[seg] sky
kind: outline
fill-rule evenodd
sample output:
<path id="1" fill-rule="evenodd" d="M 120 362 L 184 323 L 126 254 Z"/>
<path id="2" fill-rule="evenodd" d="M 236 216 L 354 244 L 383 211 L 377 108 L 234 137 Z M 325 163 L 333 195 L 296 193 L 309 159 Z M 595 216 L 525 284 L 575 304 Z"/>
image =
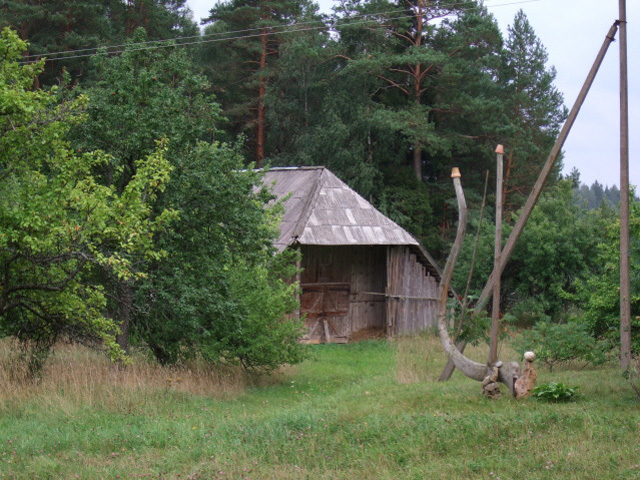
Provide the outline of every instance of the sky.
<path id="1" fill-rule="evenodd" d="M 619 0 L 485 0 L 484 4 L 494 16 L 505 35 L 517 11 L 523 9 L 531 25 L 547 50 L 549 57 L 548 65 L 556 67 L 557 75 L 555 85 L 563 93 L 566 107 L 571 109 L 610 27 L 618 17 Z M 564 146 L 563 173 L 569 173 L 574 167 L 578 169 L 582 183 L 591 185 L 595 180 L 606 186 L 620 185 L 619 41 L 611 45 L 597 76 Z M 640 67 L 640 0 L 626 0 L 628 29 L 629 127 L 630 148 L 629 161 L 630 181 L 632 185 L 640 186 Z M 217 0 L 187 0 L 196 20 L 206 16 Z M 329 13 L 336 0 L 319 0 L 320 10 Z"/>

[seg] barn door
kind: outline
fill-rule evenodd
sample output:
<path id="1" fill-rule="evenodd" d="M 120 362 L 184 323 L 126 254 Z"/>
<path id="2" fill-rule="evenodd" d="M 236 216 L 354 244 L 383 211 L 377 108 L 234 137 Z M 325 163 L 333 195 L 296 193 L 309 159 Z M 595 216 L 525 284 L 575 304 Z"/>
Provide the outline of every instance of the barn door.
<path id="1" fill-rule="evenodd" d="M 348 317 L 350 293 L 350 285 L 346 283 L 310 283 L 302 284 L 301 307 L 301 312 L 306 315 L 306 322 L 308 329 L 308 341 L 315 343 L 346 343 L 349 333 Z"/>

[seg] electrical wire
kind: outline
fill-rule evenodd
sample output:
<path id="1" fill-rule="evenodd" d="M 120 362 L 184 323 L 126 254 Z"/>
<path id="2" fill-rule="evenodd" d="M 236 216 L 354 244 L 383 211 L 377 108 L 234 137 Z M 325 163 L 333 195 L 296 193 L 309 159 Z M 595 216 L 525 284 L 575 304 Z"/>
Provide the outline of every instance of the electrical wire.
<path id="1" fill-rule="evenodd" d="M 24 59 L 35 58 L 43 58 L 47 61 L 55 61 L 91 57 L 103 54 L 118 54 L 122 53 L 201 44 L 243 39 L 282 34 L 304 32 L 324 29 L 329 30 L 336 30 L 342 27 L 364 24 L 379 21 L 379 18 L 369 18 L 358 22 L 338 23 L 342 20 L 349 20 L 366 17 L 377 17 L 398 12 L 396 11 L 361 14 L 339 18 L 337 22 L 309 27 L 297 28 L 302 25 L 317 24 L 320 20 L 316 20 L 305 22 L 300 22 L 293 25 L 277 25 L 232 31 L 218 32 L 202 35 L 178 37 L 167 39 L 87 48 L 47 54 L 27 55 Z M 519 0 L 510 2 L 492 5 L 491 8 L 538 2 L 542 0 Z M 384 21 L 390 21 L 416 17 L 416 14 L 385 18 Z M 24 60 L 17 63 L 22 64 L 33 63 L 38 60 Z M 175 43 L 171 42 L 193 39 L 198 38 L 198 41 Z M 261 32 L 253 34 L 234 36 L 236 33 Z M 87 51 L 94 52 L 78 55 L 67 55 Z M 478 7 L 463 9 L 463 11 L 468 11 Z M 221 38 L 207 38 L 210 37 L 218 37 L 223 35 L 228 35 Z M 107 50 L 115 48 L 121 50 Z M 272 31 L 276 29 L 283 29 L 278 31 Z M 265 34 L 263 30 L 269 30 Z M 130 48 L 138 46 L 141 48 Z"/>
<path id="2" fill-rule="evenodd" d="M 284 25 L 271 26 L 223 32 L 215 32 L 210 34 L 169 38 L 171 39 L 155 40 L 115 45 L 94 47 L 82 49 L 76 49 L 53 53 L 28 55 L 23 58 L 44 58 L 48 61 L 62 60 L 92 56 L 103 53 L 97 50 L 114 48 L 129 47 L 122 50 L 109 51 L 103 52 L 109 54 L 116 54 L 128 51 L 134 51 L 197 44 L 257 37 L 263 35 L 262 31 L 288 27 Z M 360 22 L 351 22 L 347 24 L 338 25 L 334 23 L 308 28 L 295 28 L 301 25 L 306 25 L 316 23 L 321 20 L 301 22 L 288 26 L 293 28 L 276 32 L 268 32 L 267 35 L 273 35 L 281 33 L 295 33 L 301 31 L 309 31 L 323 29 L 334 29 L 341 26 L 350 25 L 356 25 L 376 21 L 375 18 Z M 388 11 L 363 14 L 340 18 L 340 20 L 387 15 L 398 11 Z M 536 2 L 541 0 L 521 0 L 513 2 L 493 5 L 490 7 L 497 7 Z M 229 36 L 217 39 L 207 39 L 207 37 L 214 36 L 228 35 L 258 31 L 259 34 L 236 36 Z M 388 20 L 395 20 L 414 17 L 418 15 L 405 15 L 384 19 Z M 193 38 L 200 39 L 194 42 L 168 43 Z M 94 53 L 81 55 L 68 55 L 85 51 L 91 51 Z M 150 45 L 145 48 L 130 48 L 140 45 Z M 18 63 L 24 64 L 32 62 L 25 60 Z M 463 10 L 471 10 L 471 7 Z"/>
<path id="3" fill-rule="evenodd" d="M 68 54 L 103 49 L 129 47 L 162 43 L 170 41 L 176 41 L 192 39 L 196 38 L 201 39 L 212 36 L 228 35 L 258 31 L 265 29 L 283 28 L 287 25 L 276 25 L 272 26 L 259 27 L 239 30 L 196 35 L 192 36 L 176 37 L 167 39 L 153 40 L 142 42 L 133 42 L 122 44 L 92 47 L 81 49 L 73 49 L 62 52 L 55 52 L 47 54 L 47 60 L 52 60 L 57 56 L 63 56 Z M 362 17 L 367 17 L 385 15 L 397 13 L 397 10 L 391 11 L 358 14 L 347 17 L 343 17 L 340 19 L 356 19 Z M 519 1 L 503 4 L 493 5 L 500 6 L 535 2 L 541 0 L 519 0 Z M 322 20 L 312 20 L 305 22 L 296 22 L 295 26 L 314 24 Z M 42 54 L 24 55 L 25 59 L 42 57 Z M 450 8 L 456 7 L 458 5 L 463 5 L 463 3 L 453 3 Z M 461 9 L 466 12 L 472 8 Z M 235 39 L 240 37 L 231 37 Z"/>

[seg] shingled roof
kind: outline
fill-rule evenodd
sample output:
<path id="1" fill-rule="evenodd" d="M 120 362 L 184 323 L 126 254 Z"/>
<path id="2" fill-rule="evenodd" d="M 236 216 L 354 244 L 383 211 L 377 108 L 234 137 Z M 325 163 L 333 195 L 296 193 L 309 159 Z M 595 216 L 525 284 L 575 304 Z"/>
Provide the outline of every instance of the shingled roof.
<path id="1" fill-rule="evenodd" d="M 439 270 L 435 262 L 421 244 L 408 232 L 377 210 L 367 201 L 325 167 L 287 167 L 285 168 L 273 168 L 266 172 L 263 182 L 279 200 L 284 200 L 284 213 L 280 227 L 280 235 L 275 244 L 280 252 L 292 244 L 333 246 L 360 245 L 405 245 L 411 247 L 431 271 L 439 277 Z"/>

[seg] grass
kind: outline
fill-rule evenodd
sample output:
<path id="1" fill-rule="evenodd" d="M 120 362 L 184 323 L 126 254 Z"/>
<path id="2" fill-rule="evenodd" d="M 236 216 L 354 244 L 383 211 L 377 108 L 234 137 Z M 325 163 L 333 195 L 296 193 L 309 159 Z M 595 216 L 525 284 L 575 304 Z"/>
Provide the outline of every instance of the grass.
<path id="1" fill-rule="evenodd" d="M 479 384 L 457 374 L 447 383 L 436 382 L 445 360 L 437 339 L 428 336 L 345 345 L 315 345 L 314 360 L 285 369 L 269 379 L 257 379 L 232 369 L 214 372 L 203 369 L 167 370 L 138 359 L 135 366 L 120 371 L 95 354 L 77 347 L 62 347 L 49 364 L 39 385 L 24 385 L 11 380 L 3 369 L 0 374 L 0 478 L 330 479 L 640 479 L 640 402 L 615 366 L 589 370 L 540 371 L 539 384 L 553 380 L 580 387 L 583 399 L 565 404 L 549 404 L 531 399 L 519 402 L 507 397 L 492 401 L 481 397 Z M 476 360 L 485 358 L 485 348 L 468 351 Z M 505 349 L 500 356 L 513 361 L 515 354 Z M 0 359 L 10 354 L 0 350 Z"/>

